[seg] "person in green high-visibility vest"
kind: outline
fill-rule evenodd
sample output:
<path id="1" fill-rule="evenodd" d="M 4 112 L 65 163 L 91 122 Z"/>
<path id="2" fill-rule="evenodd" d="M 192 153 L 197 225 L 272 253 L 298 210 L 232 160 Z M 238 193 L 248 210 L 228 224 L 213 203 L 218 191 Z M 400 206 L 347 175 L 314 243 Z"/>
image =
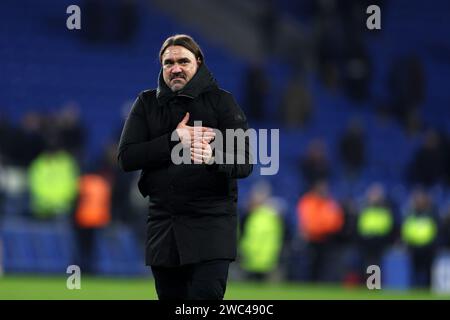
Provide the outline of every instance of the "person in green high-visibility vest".
<path id="1" fill-rule="evenodd" d="M 364 205 L 357 218 L 357 226 L 358 242 L 360 251 L 360 255 L 362 259 L 361 277 L 365 278 L 367 267 L 371 265 L 376 265 L 381 267 L 382 257 L 387 247 L 392 243 L 396 224 L 393 212 L 392 207 L 386 197 L 384 188 L 380 183 L 375 183 L 368 187 L 366 194 L 366 204 Z"/>
<path id="2" fill-rule="evenodd" d="M 431 269 L 435 254 L 438 236 L 439 232 L 438 227 L 437 215 L 433 207 L 432 201 L 428 194 L 421 190 L 415 190 L 412 195 L 412 206 L 404 220 L 401 227 L 401 234 L 402 240 L 407 246 L 412 258 L 413 270 L 412 285 L 419 287 L 429 287 L 431 280 Z"/>
<path id="3" fill-rule="evenodd" d="M 28 172 L 29 185 L 30 189 L 31 209 L 34 217 L 41 219 L 49 219 L 59 215 L 65 215 L 70 214 L 77 196 L 78 190 L 78 184 L 79 168 L 73 156 L 66 152 L 61 150 L 53 150 L 44 152 L 34 159 L 30 165 Z"/>
<path id="4" fill-rule="evenodd" d="M 240 241 L 240 266 L 246 273 L 248 279 L 260 281 L 266 279 L 278 266 L 284 238 L 284 224 L 279 209 L 276 204 L 270 197 L 270 191 L 263 186 L 259 185 L 254 190 L 252 196 L 248 214 L 243 225 L 242 235 Z"/>

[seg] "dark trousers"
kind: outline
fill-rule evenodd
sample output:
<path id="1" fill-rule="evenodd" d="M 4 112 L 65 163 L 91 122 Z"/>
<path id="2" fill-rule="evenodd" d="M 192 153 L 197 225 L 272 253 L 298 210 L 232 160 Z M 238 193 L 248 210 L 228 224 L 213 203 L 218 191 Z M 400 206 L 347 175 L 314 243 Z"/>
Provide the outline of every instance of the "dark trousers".
<path id="1" fill-rule="evenodd" d="M 429 288 L 431 284 L 431 273 L 432 266 L 434 259 L 434 248 L 422 248 L 420 249 L 412 249 L 411 255 L 413 267 L 412 277 L 412 286 L 417 287 Z"/>
<path id="2" fill-rule="evenodd" d="M 159 300 L 222 300 L 225 293 L 227 280 L 228 276 L 229 260 L 213 260 L 192 264 L 176 267 L 159 267 L 151 266 L 155 282 L 155 285 Z"/>
<path id="3" fill-rule="evenodd" d="M 76 235 L 78 243 L 77 242 L 78 248 L 78 252 L 77 259 L 75 260 L 80 267 L 82 272 L 85 274 L 94 274 L 94 249 L 96 233 L 100 230 L 96 228 L 84 228 L 76 227 Z"/>
<path id="4" fill-rule="evenodd" d="M 326 264 L 330 249 L 329 243 L 320 243 L 310 242 L 307 247 L 309 262 L 309 281 L 314 282 L 319 282 L 324 281 L 326 271 L 325 264 Z"/>

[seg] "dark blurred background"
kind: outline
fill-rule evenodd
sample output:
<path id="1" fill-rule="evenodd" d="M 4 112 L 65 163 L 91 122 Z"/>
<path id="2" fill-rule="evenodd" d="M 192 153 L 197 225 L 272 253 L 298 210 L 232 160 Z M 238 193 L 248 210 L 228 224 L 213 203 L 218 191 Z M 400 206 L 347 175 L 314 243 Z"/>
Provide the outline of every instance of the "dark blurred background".
<path id="1" fill-rule="evenodd" d="M 235 280 L 329 282 L 351 285 L 365 284 L 367 266 L 374 264 L 381 266 L 383 283 L 391 288 L 429 287 L 442 269 L 449 271 L 450 224 L 450 5 L 449 1 L 282 0 L 278 1 L 160 0 L 20 1 L 2 0 L 0 27 L 0 268 L 5 273 L 64 273 L 69 264 L 79 264 L 85 272 L 100 275 L 148 275 L 143 260 L 146 213 L 146 202 L 137 191 L 136 182 L 140 173 L 121 173 L 117 166 L 116 148 L 124 120 L 137 94 L 144 89 L 156 87 L 159 68 L 158 51 L 165 38 L 175 33 L 187 33 L 195 38 L 205 52 L 206 62 L 223 88 L 233 93 L 254 128 L 280 129 L 280 170 L 275 176 L 261 176 L 257 165 L 252 176 L 240 182 L 240 237 L 239 260 L 233 266 L 229 277 Z M 81 30 L 68 30 L 66 9 L 71 3 L 81 7 Z M 374 3 L 381 8 L 381 30 L 368 30 L 366 8 Z"/>

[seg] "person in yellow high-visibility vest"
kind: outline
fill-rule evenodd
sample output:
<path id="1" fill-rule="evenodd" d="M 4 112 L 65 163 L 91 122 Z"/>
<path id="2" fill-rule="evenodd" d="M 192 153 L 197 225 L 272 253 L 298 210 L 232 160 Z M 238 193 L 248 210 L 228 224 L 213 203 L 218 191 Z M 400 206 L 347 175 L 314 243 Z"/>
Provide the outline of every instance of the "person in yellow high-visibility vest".
<path id="1" fill-rule="evenodd" d="M 284 225 L 279 206 L 275 200 L 271 197 L 270 185 L 266 183 L 258 183 L 253 187 L 248 210 L 248 214 L 243 223 L 242 229 L 242 233 L 239 245 L 240 263 L 241 268 L 246 272 L 247 276 L 250 280 L 264 280 L 278 268 L 284 237 Z"/>
<path id="2" fill-rule="evenodd" d="M 279 214 L 275 208 L 269 205 L 262 205 L 257 207 L 251 212 L 246 222 L 242 239 L 240 244 L 242 260 L 240 265 L 244 270 L 253 275 L 252 278 L 261 279 L 265 278 L 269 273 L 275 270 L 278 265 L 280 252 L 281 252 L 283 237 L 283 225 Z"/>
<path id="3" fill-rule="evenodd" d="M 31 209 L 34 216 L 41 219 L 51 218 L 60 215 L 67 215 L 71 213 L 78 191 L 78 181 L 79 169 L 75 159 L 66 151 L 58 150 L 44 152 L 32 161 L 28 172 L 31 202 Z"/>
<path id="4" fill-rule="evenodd" d="M 381 266 L 382 258 L 385 250 L 393 241 L 395 226 L 395 221 L 393 212 L 386 198 L 384 188 L 381 184 L 376 183 L 369 186 L 366 195 L 366 203 L 361 210 L 357 218 L 357 225 L 358 243 L 360 251 L 360 255 L 362 260 L 362 267 L 360 271 L 361 277 L 364 277 L 368 266 L 373 265 Z"/>
<path id="5" fill-rule="evenodd" d="M 403 221 L 401 228 L 401 232 L 402 240 L 407 246 L 411 255 L 413 266 L 413 274 L 412 283 L 414 286 L 429 287 L 431 280 L 431 268 L 435 254 L 438 235 L 438 227 L 437 216 L 435 212 L 429 195 L 422 190 L 416 190 L 412 196 L 412 207 Z"/>

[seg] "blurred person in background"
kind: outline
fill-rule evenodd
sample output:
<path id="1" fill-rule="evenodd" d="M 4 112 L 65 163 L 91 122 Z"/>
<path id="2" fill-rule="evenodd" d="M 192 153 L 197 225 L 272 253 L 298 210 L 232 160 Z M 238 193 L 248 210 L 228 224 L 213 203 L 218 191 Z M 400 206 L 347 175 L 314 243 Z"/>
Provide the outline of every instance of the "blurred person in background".
<path id="1" fill-rule="evenodd" d="M 427 187 L 429 187 L 439 183 L 445 183 L 446 177 L 448 173 L 446 167 L 449 160 L 450 160 L 446 154 L 445 146 L 443 142 L 444 140 L 438 132 L 434 129 L 430 129 L 425 132 L 422 144 L 414 155 L 407 169 L 407 178 L 410 184 L 418 184 Z"/>
<path id="2" fill-rule="evenodd" d="M 47 142 L 49 143 L 45 151 L 32 161 L 28 170 L 28 174 L 32 215 L 38 219 L 52 219 L 58 216 L 64 216 L 68 215 L 72 212 L 78 192 L 78 187 L 79 167 L 77 161 L 72 155 L 61 148 L 57 137 L 53 137 Z"/>
<path id="3" fill-rule="evenodd" d="M 370 58 L 362 38 L 357 38 L 356 41 L 349 41 L 345 49 L 346 52 L 342 67 L 342 79 L 344 91 L 349 98 L 358 103 L 366 101 L 370 96 L 370 83 L 372 72 L 372 68 Z"/>
<path id="4" fill-rule="evenodd" d="M 299 72 L 289 81 L 284 91 L 281 103 L 281 111 L 282 121 L 284 125 L 290 128 L 302 128 L 306 126 L 312 116 L 313 110 L 313 105 L 312 96 L 306 85 L 306 80 L 304 75 Z"/>
<path id="5" fill-rule="evenodd" d="M 418 109 L 425 99 L 426 87 L 426 78 L 422 60 L 417 56 L 405 56 L 397 58 L 392 65 L 389 71 L 387 88 L 388 88 L 392 113 L 402 126 L 406 126 L 409 116 Z"/>
<path id="6" fill-rule="evenodd" d="M 316 48 L 317 47 L 318 72 L 323 85 L 331 92 L 335 92 L 340 89 L 340 78 L 339 61 L 344 55 L 346 40 L 346 35 L 344 23 L 339 11 L 339 3 L 336 1 L 316 1 L 313 11 L 317 22 Z"/>
<path id="7" fill-rule="evenodd" d="M 251 118 L 257 121 L 265 120 L 266 114 L 266 110 L 267 98 L 269 91 L 270 84 L 268 79 L 264 68 L 262 64 L 254 63 L 248 67 L 244 80 L 244 107 L 248 113 Z"/>
<path id="8" fill-rule="evenodd" d="M 430 197 L 423 189 L 417 189 L 412 193 L 411 202 L 411 207 L 408 209 L 407 214 L 402 223 L 401 228 L 401 235 L 403 243 L 406 245 L 411 255 L 413 268 L 412 279 L 412 285 L 419 287 L 429 287 L 431 280 L 431 268 L 435 255 L 439 232 L 438 217 Z"/>
<path id="9" fill-rule="evenodd" d="M 340 205 L 329 193 L 329 189 L 327 180 L 318 178 L 309 191 L 300 198 L 297 205 L 298 225 L 300 234 L 305 240 L 307 244 L 309 271 L 309 280 L 314 282 L 319 281 L 323 281 L 331 276 L 328 271 L 331 263 L 335 265 L 339 262 L 329 258 L 331 258 L 334 248 L 334 238 L 342 231 L 344 224 L 344 213 Z"/>
<path id="10" fill-rule="evenodd" d="M 90 274 L 95 272 L 95 254 L 94 256 L 95 240 L 98 232 L 109 224 L 111 219 L 111 185 L 109 181 L 100 174 L 93 172 L 84 174 L 80 177 L 78 187 L 79 193 L 74 217 L 76 229 L 75 228 L 78 242 L 78 264 L 83 273 Z"/>
<path id="11" fill-rule="evenodd" d="M 310 188 L 319 180 L 329 179 L 331 172 L 326 146 L 322 139 L 317 138 L 312 140 L 307 147 L 306 153 L 300 160 L 300 168 L 302 175 L 303 179 L 305 179 L 308 188 Z"/>
<path id="12" fill-rule="evenodd" d="M 16 153 L 15 159 L 15 163 L 28 167 L 32 160 L 36 158 L 45 148 L 45 138 L 43 134 L 45 120 L 42 116 L 35 112 L 27 112 L 21 119 L 17 134 L 15 135 L 13 140 L 9 141 L 15 144 L 11 146 L 12 152 Z M 17 148 L 17 144 L 21 146 L 21 148 Z"/>
<path id="13" fill-rule="evenodd" d="M 124 126 L 118 149 L 119 164 L 124 171 L 142 170 L 139 186 L 143 197 L 149 196 L 149 214 L 147 224 L 146 264 L 151 267 L 159 300 L 186 299 L 199 299 L 222 300 L 225 294 L 229 265 L 236 258 L 237 246 L 237 179 L 248 177 L 254 168 L 250 162 L 249 139 L 245 139 L 245 150 L 238 149 L 234 143 L 234 150 L 226 150 L 223 145 L 227 145 L 225 129 L 248 129 L 246 117 L 231 94 L 219 88 L 213 76 L 206 66 L 203 53 L 197 43 L 189 35 L 175 35 L 166 39 L 162 45 L 159 54 L 161 66 L 157 89 L 143 91 L 136 100 Z M 189 152 L 191 162 L 176 165 L 171 155 L 173 148 L 181 144 L 184 148 L 182 153 Z M 225 152 L 229 153 L 235 161 L 239 158 L 244 159 L 243 164 L 225 164 L 215 163 L 214 157 Z M 222 146 L 216 144 L 214 156 L 210 144 L 216 134 L 212 128 L 218 128 L 224 138 Z M 194 121 L 201 121 L 205 127 L 196 126 L 199 133 L 194 135 Z"/>
<path id="14" fill-rule="evenodd" d="M 40 133 L 41 125 L 41 118 L 35 113 L 26 113 L 20 120 L 19 126 L 16 126 L 5 117 L 0 118 L 0 206 L 1 214 L 15 216 L 25 215 L 29 212 L 27 195 L 28 191 L 27 170 L 30 163 L 43 149 L 44 142 Z"/>
<path id="15" fill-rule="evenodd" d="M 366 193 L 365 203 L 362 208 L 358 216 L 357 225 L 358 241 L 360 252 L 362 259 L 362 267 L 360 271 L 361 278 L 365 279 L 367 267 L 373 265 L 382 266 L 382 259 L 386 249 L 394 242 L 395 232 L 395 226 L 396 222 L 393 210 L 386 196 L 384 187 L 378 183 L 371 184 Z"/>
<path id="16" fill-rule="evenodd" d="M 75 102 L 71 102 L 62 106 L 62 107 L 57 114 L 54 125 L 57 127 L 58 134 L 61 140 L 61 147 L 65 150 L 72 154 L 78 161 L 83 161 L 82 157 L 84 149 L 86 138 L 86 132 L 81 122 L 79 106 Z"/>
<path id="17" fill-rule="evenodd" d="M 240 241 L 240 253 L 241 259 L 240 263 L 241 267 L 247 274 L 249 280 L 263 281 L 270 277 L 279 265 L 281 252 L 283 245 L 285 227 L 280 206 L 277 204 L 276 199 L 272 198 L 272 193 L 270 184 L 266 182 L 259 182 L 253 186 L 250 196 L 247 215 L 242 223 L 242 235 Z"/>
<path id="18" fill-rule="evenodd" d="M 360 174 L 366 162 L 365 136 L 363 127 L 360 121 L 354 118 L 348 125 L 346 129 L 339 142 L 339 147 L 340 157 L 344 165 L 344 169 L 347 177 L 351 179 L 357 178 Z"/>

